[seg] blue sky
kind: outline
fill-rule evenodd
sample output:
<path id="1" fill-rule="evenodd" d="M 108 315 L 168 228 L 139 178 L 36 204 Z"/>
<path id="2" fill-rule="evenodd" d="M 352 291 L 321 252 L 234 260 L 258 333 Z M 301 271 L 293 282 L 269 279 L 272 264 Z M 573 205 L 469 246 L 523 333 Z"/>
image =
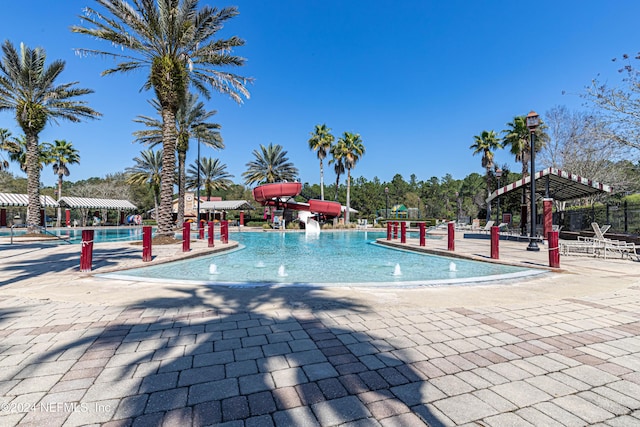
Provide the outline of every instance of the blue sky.
<path id="1" fill-rule="evenodd" d="M 207 3 L 216 6 L 238 6 L 241 15 L 229 21 L 219 36 L 239 35 L 247 44 L 234 52 L 248 60 L 246 66 L 234 71 L 256 79 L 249 89 L 252 97 L 241 106 L 218 94 L 206 106 L 219 112 L 214 119 L 221 124 L 226 148 L 220 152 L 202 147 L 202 155 L 221 158 L 238 184 L 254 149 L 270 143 L 282 145 L 299 171 L 302 182 L 319 183 L 319 163 L 307 142 L 315 124 L 326 123 L 337 138 L 345 131 L 359 133 L 367 150 L 352 175 L 389 181 L 398 172 L 407 180 L 414 173 L 419 181 L 450 174 L 458 180 L 473 172 L 483 173 L 479 156 L 471 156 L 472 137 L 485 130 L 501 131 L 513 117 L 534 110 L 541 114 L 555 106 L 564 105 L 571 109 L 585 109 L 579 95 L 594 77 L 615 82 L 619 77 L 611 58 L 640 51 L 637 22 L 640 6 L 638 0 L 542 0 L 537 2 L 448 0 L 282 0 L 274 1 L 240 0 Z M 134 143 L 131 133 L 141 127 L 132 121 L 138 114 L 154 114 L 147 101 L 154 94 L 140 91 L 146 76 L 142 72 L 101 77 L 100 72 L 114 64 L 108 58 L 75 56 L 74 47 L 109 49 L 107 44 L 69 31 L 70 25 L 79 24 L 83 6 L 97 7 L 91 0 L 33 0 L 4 2 L 0 39 L 46 48 L 49 59 L 65 59 L 66 69 L 58 82 L 80 81 L 79 85 L 96 91 L 85 99 L 104 116 L 99 120 L 78 124 L 64 122 L 49 125 L 41 135 L 41 140 L 67 139 L 80 151 L 81 164 L 71 166 L 71 181 L 123 171 L 145 147 Z M 20 134 L 11 114 L 0 113 L 0 126 Z M 497 152 L 496 161 L 520 170 L 506 150 Z M 55 177 L 49 166 L 42 174 L 44 185 L 53 185 Z M 331 169 L 325 169 L 325 180 L 332 183 L 336 179 Z M 195 141 L 188 162 L 195 159 Z M 22 176 L 16 164 L 9 171 Z"/>

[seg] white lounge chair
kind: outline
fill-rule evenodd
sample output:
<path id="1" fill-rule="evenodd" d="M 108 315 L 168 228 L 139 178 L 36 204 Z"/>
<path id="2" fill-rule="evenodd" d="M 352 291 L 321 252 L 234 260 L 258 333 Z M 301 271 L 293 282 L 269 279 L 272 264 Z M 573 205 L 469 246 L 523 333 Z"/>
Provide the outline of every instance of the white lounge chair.
<path id="1" fill-rule="evenodd" d="M 579 236 L 579 241 L 593 243 L 597 254 L 601 253 L 606 260 L 608 253 L 619 254 L 623 258 L 627 257 L 629 258 L 634 257 L 638 259 L 636 248 L 634 243 L 606 238 L 604 235 L 611 225 L 606 225 L 601 228 L 595 221 L 591 224 L 595 237 L 585 237 Z"/>
<path id="2" fill-rule="evenodd" d="M 495 223 L 495 221 L 491 220 L 489 220 L 484 227 L 479 230 L 478 231 L 482 233 L 490 233 L 491 231 L 491 229 Z"/>

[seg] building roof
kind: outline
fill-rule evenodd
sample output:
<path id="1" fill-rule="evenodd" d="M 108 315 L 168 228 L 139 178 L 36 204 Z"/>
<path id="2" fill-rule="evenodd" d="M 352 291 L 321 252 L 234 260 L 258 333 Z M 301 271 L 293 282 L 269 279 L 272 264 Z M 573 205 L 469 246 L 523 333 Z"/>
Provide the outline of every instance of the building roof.
<path id="1" fill-rule="evenodd" d="M 68 208 L 80 208 L 97 209 L 120 210 L 135 210 L 138 208 L 127 200 L 90 198 L 78 197 L 70 197 L 64 196 L 59 200 L 60 206 Z"/>
<path id="2" fill-rule="evenodd" d="M 564 201 L 586 197 L 603 192 L 611 193 L 612 189 L 610 186 L 588 179 L 554 168 L 548 168 L 535 173 L 536 193 L 546 197 L 547 193 L 550 198 L 559 201 Z M 529 187 L 531 180 L 531 175 L 525 178 L 507 185 L 493 192 L 486 200 L 489 203 L 494 199 L 506 193 L 525 186 Z"/>
<path id="3" fill-rule="evenodd" d="M 9 206 L 17 206 L 24 207 L 28 206 L 28 195 L 26 194 L 0 193 L 0 206 L 6 207 Z M 42 207 L 58 207 L 58 203 L 53 198 L 44 195 L 40 195 L 40 203 Z"/>
<path id="4" fill-rule="evenodd" d="M 205 211 L 212 210 L 218 210 L 222 211 L 227 210 L 253 209 L 252 205 L 248 201 L 244 200 L 217 200 L 215 201 L 201 201 L 200 205 L 200 209 Z"/>

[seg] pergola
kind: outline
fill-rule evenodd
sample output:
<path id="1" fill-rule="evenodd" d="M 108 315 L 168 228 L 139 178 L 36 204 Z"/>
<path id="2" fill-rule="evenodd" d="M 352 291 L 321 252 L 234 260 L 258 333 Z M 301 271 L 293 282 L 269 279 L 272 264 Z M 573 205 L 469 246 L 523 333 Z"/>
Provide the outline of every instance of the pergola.
<path id="1" fill-rule="evenodd" d="M 28 207 L 28 195 L 26 194 L 0 193 L 0 227 L 7 227 L 7 218 L 6 216 L 7 212 L 6 207 Z M 49 196 L 44 195 L 40 195 L 40 204 L 43 208 L 50 207 L 59 207 L 58 202 Z M 41 221 L 44 222 L 44 210 L 41 214 Z"/>
<path id="2" fill-rule="evenodd" d="M 591 196 L 598 193 L 606 192 L 611 193 L 613 189 L 608 185 L 604 184 L 585 178 L 554 168 L 548 168 L 535 173 L 536 189 L 536 193 L 545 198 L 549 198 L 559 201 L 566 201 Z M 525 178 L 514 182 L 496 190 L 486 199 L 487 203 L 504 194 L 523 187 L 528 188 L 531 181 L 531 175 Z"/>
<path id="3" fill-rule="evenodd" d="M 239 223 L 244 226 L 244 214 L 243 210 L 247 210 L 254 209 L 252 205 L 248 201 L 244 200 L 214 200 L 212 201 L 204 201 L 200 202 L 200 211 L 203 211 L 207 213 L 213 213 L 215 217 L 215 212 L 219 211 L 224 213 L 230 210 L 240 210 L 240 218 Z"/>
<path id="4" fill-rule="evenodd" d="M 126 199 L 113 199 L 91 198 L 67 196 L 64 196 L 58 200 L 60 207 L 65 208 L 65 217 L 66 225 L 70 226 L 70 209 L 99 210 L 114 210 L 119 212 L 119 223 L 121 224 L 125 223 L 124 212 L 136 210 L 138 208 Z"/>
<path id="5" fill-rule="evenodd" d="M 536 188 L 536 194 L 543 198 L 543 236 L 546 236 L 548 231 L 552 230 L 552 203 L 554 200 L 561 201 L 565 201 L 587 197 L 600 193 L 612 193 L 612 188 L 608 185 L 567 172 L 554 168 L 548 168 L 534 173 Z M 529 188 L 531 181 L 531 176 L 509 184 L 494 191 L 486 200 L 488 205 L 495 199 L 507 193 L 524 188 Z M 526 211 L 526 206 L 523 206 L 523 218 L 527 218 Z"/>

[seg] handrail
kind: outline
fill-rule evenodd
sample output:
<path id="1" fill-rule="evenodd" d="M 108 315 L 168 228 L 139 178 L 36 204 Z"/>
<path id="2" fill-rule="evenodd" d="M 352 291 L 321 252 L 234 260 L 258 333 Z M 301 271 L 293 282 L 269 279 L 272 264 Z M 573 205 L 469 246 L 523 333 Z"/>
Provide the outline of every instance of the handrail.
<path id="1" fill-rule="evenodd" d="M 47 234 L 52 236 L 68 244 L 72 244 L 69 240 L 61 237 L 55 234 L 48 231 L 46 227 L 47 226 L 42 226 L 38 224 L 19 224 L 20 225 L 22 226 L 29 227 L 31 226 L 39 228 L 43 234 Z M 13 244 L 14 231 L 13 230 L 18 224 L 13 224 L 11 228 L 10 244 Z"/>

